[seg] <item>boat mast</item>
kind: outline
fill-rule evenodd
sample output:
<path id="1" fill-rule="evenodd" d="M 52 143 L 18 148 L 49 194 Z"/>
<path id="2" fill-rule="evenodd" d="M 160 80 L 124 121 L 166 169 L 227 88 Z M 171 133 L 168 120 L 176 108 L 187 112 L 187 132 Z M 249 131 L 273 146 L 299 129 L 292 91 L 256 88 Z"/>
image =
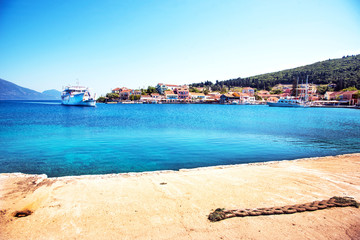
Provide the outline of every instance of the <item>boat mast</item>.
<path id="1" fill-rule="evenodd" d="M 308 100 L 308 76 L 307 74 L 306 81 L 306 87 L 305 98 L 305 102 L 309 101 Z"/>
<path id="2" fill-rule="evenodd" d="M 297 98 L 298 94 L 298 85 L 299 77 L 297 77 L 296 87 L 296 91 L 295 100 Z"/>
<path id="3" fill-rule="evenodd" d="M 304 100 L 305 98 L 305 96 L 303 95 L 305 95 L 302 90 L 303 90 L 303 77 L 301 81 L 300 94 L 300 100 Z"/>

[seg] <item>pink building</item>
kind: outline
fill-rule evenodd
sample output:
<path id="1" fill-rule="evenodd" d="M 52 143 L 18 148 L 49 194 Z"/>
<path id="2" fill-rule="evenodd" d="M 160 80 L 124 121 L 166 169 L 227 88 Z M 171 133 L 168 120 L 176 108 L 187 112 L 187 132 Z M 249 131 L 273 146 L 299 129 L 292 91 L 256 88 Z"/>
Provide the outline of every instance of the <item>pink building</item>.
<path id="1" fill-rule="evenodd" d="M 357 91 L 349 91 L 343 92 L 342 96 L 342 100 L 345 101 L 349 101 L 350 106 L 351 105 L 354 105 L 358 103 L 359 99 L 358 100 L 359 96 L 359 91 L 355 90 Z"/>
<path id="2" fill-rule="evenodd" d="M 183 86 L 183 87 L 175 89 L 174 93 L 175 92 L 176 92 L 178 96 L 179 101 L 180 100 L 184 100 L 185 101 L 190 99 L 189 90 L 187 87 Z"/>

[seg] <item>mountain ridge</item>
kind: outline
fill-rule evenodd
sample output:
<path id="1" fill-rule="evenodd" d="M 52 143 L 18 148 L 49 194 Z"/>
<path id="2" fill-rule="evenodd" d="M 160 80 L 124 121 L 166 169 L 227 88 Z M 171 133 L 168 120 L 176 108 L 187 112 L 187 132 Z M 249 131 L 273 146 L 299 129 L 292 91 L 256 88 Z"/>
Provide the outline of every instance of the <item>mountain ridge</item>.
<path id="1" fill-rule="evenodd" d="M 251 87 L 259 89 L 269 89 L 273 86 L 280 83 L 283 84 L 291 84 L 297 77 L 301 82 L 301 80 L 305 81 L 307 75 L 309 77 L 309 82 L 316 84 L 328 84 L 332 83 L 336 84 L 336 90 L 339 90 L 350 87 L 355 87 L 360 90 L 360 54 L 357 55 L 345 56 L 341 58 L 325 60 L 294 68 L 268 73 L 261 74 L 250 77 L 230 79 L 221 81 L 217 80 L 215 84 L 209 81 L 190 84 L 194 87 L 201 87 L 208 86 L 215 90 L 219 90 L 225 86 L 228 87 Z"/>
<path id="2" fill-rule="evenodd" d="M 31 89 L 23 87 L 20 86 L 11 82 L 0 78 L 0 100 L 56 100 L 60 99 L 48 94 L 41 93 Z M 43 91 L 45 92 L 49 91 L 47 90 L 48 91 Z"/>

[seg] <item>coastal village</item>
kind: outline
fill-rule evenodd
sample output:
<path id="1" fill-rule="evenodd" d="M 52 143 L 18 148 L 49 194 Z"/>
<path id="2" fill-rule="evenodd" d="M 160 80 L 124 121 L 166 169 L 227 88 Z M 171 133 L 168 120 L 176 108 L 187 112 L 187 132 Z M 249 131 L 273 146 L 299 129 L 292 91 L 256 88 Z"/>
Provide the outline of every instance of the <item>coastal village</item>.
<path id="1" fill-rule="evenodd" d="M 158 83 L 155 87 L 148 86 L 148 89 L 129 89 L 125 87 L 118 87 L 114 89 L 104 97 L 100 97 L 97 101 L 109 104 L 123 103 L 124 104 L 138 103 L 143 104 L 186 103 L 211 104 L 237 104 L 242 105 L 255 104 L 257 105 L 269 102 L 276 102 L 280 99 L 293 98 L 307 101 L 312 106 L 355 106 L 360 104 L 360 96 L 359 91 L 355 88 L 351 88 L 340 91 L 327 91 L 321 95 L 318 90 L 320 85 L 310 84 L 299 84 L 294 91 L 292 84 L 276 84 L 270 91 L 266 90 L 260 90 L 249 87 L 236 87 L 228 89 L 224 87 L 222 91 L 212 91 L 211 87 L 194 87 L 187 85 L 179 85 Z M 328 89 L 332 89 L 335 87 L 333 83 L 325 86 Z"/>

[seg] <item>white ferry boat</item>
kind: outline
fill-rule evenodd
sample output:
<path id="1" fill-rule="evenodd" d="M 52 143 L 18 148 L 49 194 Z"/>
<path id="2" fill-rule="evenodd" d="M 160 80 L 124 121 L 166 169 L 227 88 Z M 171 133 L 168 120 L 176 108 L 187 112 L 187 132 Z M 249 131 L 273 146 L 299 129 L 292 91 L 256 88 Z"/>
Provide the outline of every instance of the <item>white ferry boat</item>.
<path id="1" fill-rule="evenodd" d="M 66 86 L 61 95 L 62 103 L 63 105 L 80 106 L 86 106 L 95 107 L 96 103 L 95 96 L 93 98 L 91 95 L 88 89 L 88 88 L 80 86 Z"/>
<path id="2" fill-rule="evenodd" d="M 267 105 L 271 107 L 308 107 L 308 105 L 303 102 L 300 101 L 295 99 L 279 99 L 278 102 L 267 102 Z"/>

